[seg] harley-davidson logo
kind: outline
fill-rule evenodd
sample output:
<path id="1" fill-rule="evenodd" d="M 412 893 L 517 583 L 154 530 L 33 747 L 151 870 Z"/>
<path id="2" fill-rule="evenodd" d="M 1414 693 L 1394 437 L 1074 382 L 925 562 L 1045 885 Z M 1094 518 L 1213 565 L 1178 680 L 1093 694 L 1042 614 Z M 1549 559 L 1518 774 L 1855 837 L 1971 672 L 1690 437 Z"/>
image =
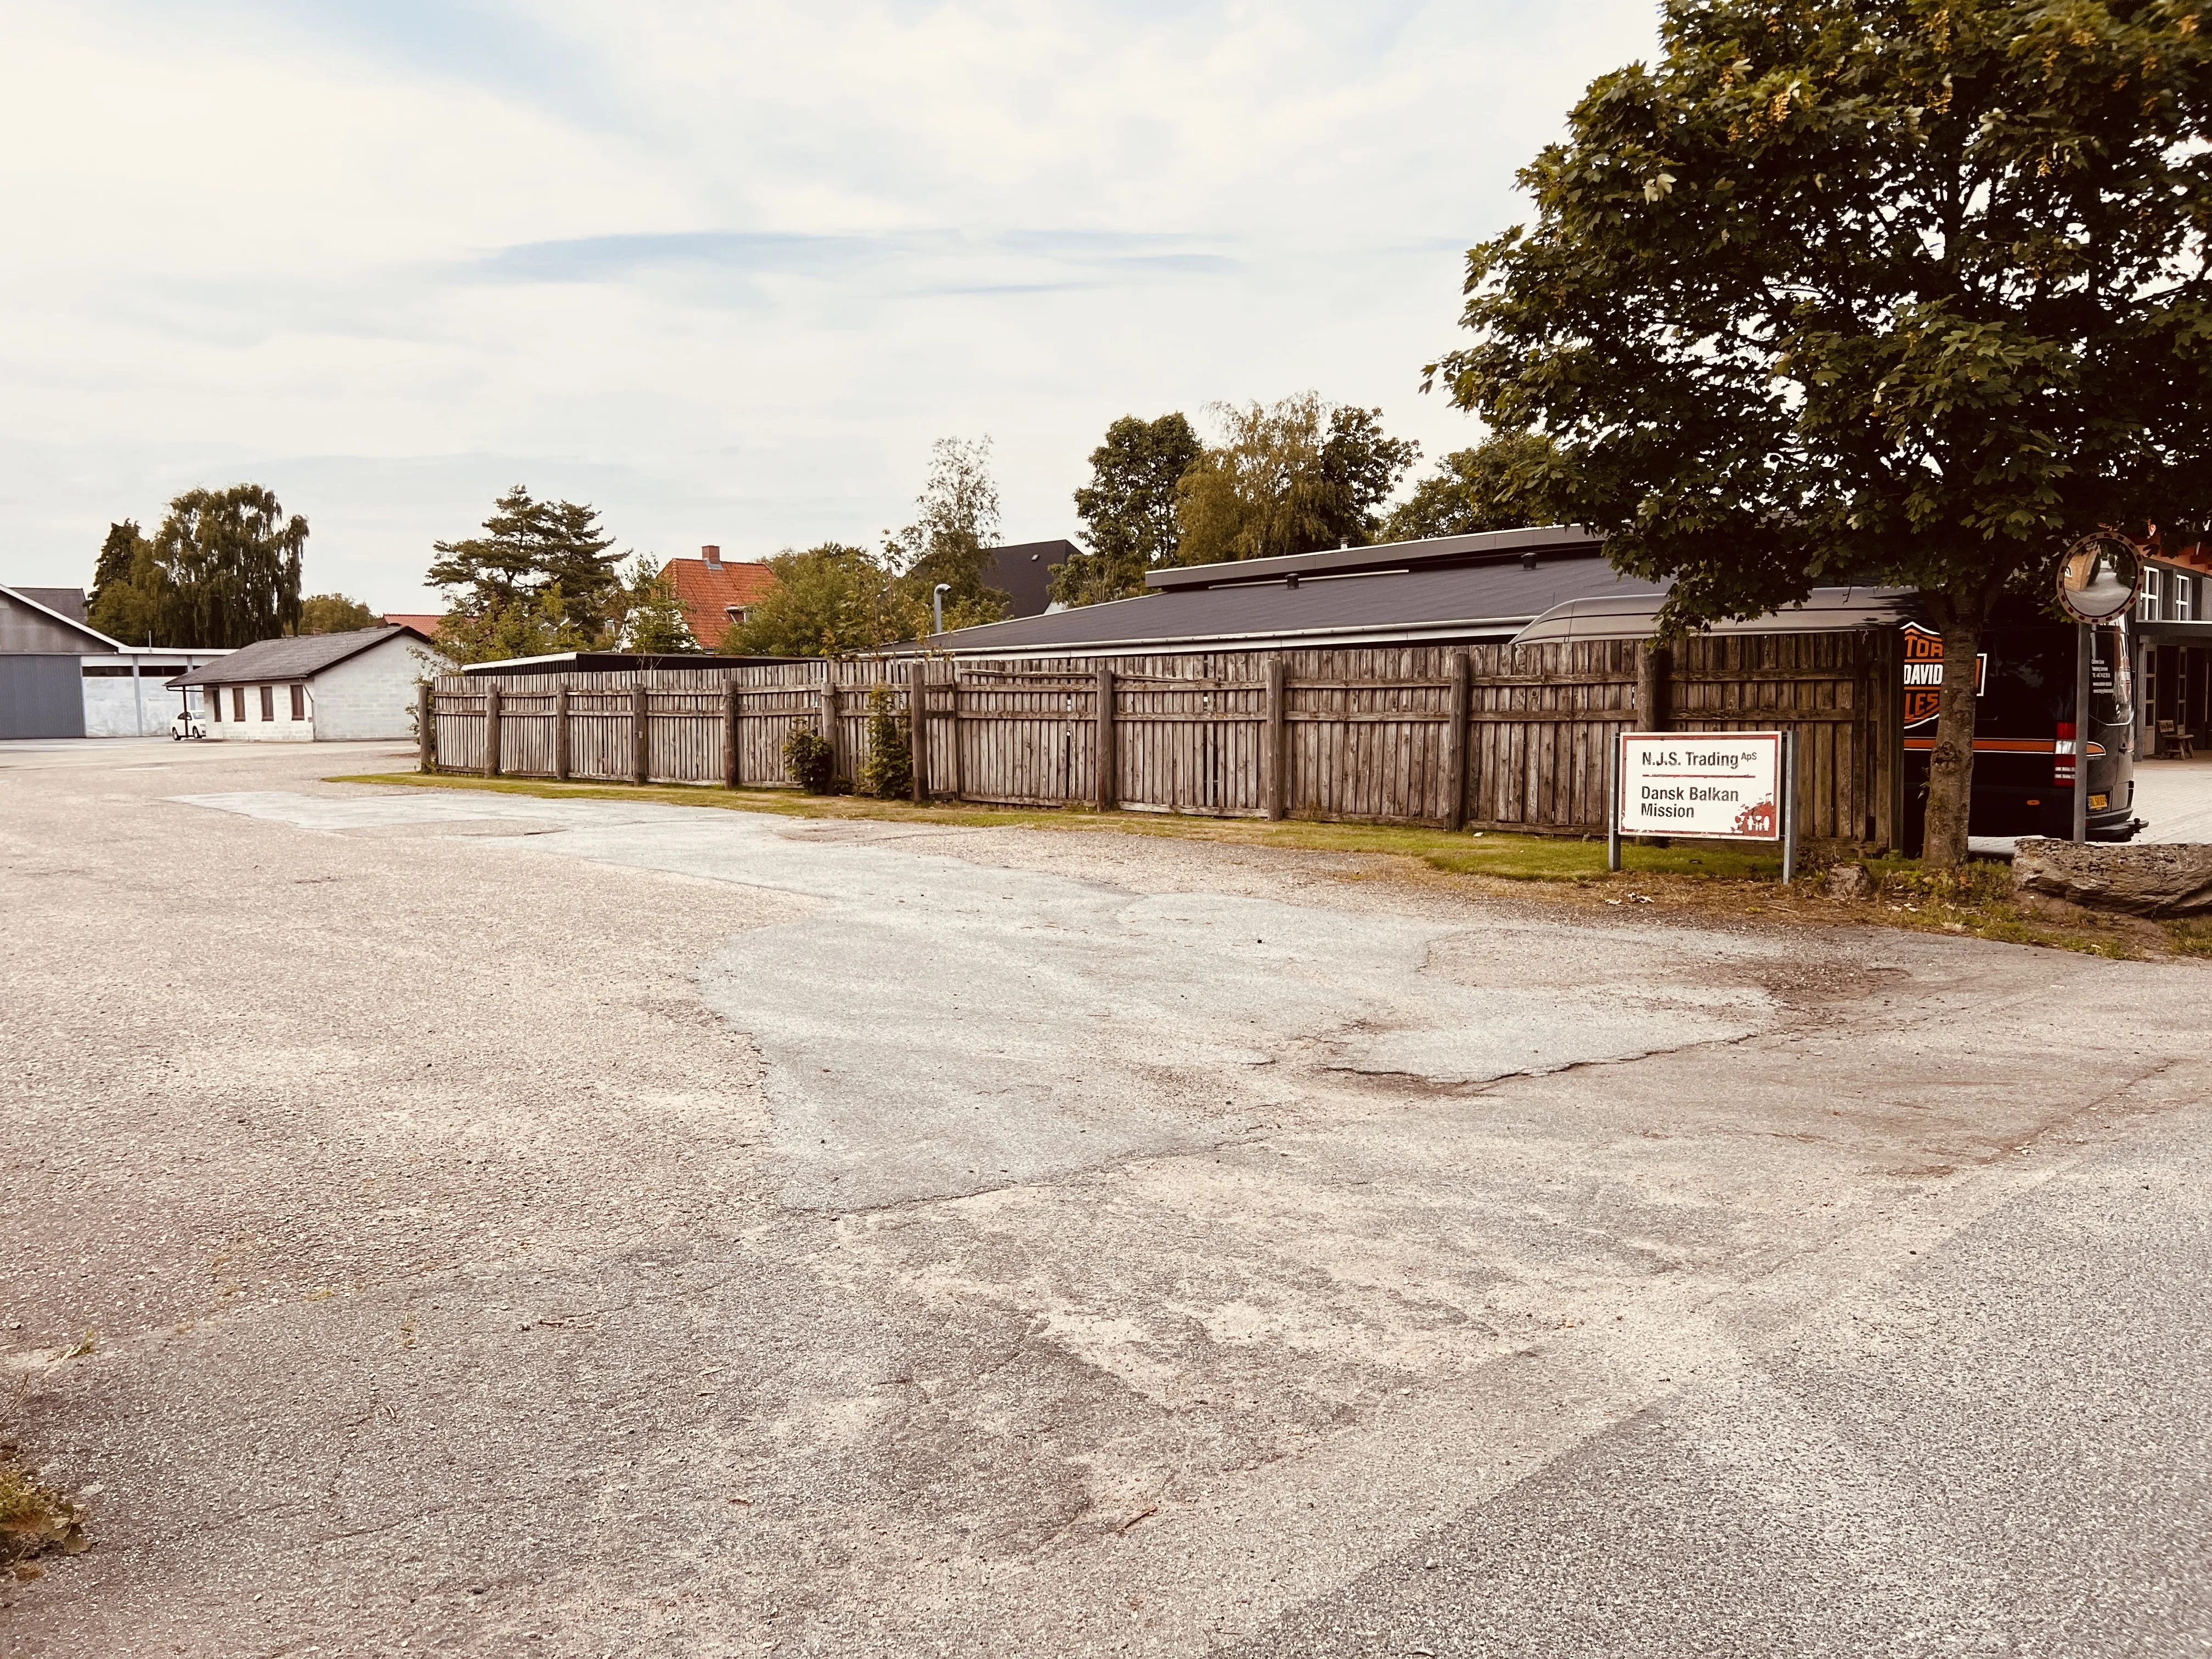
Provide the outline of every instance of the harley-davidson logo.
<path id="1" fill-rule="evenodd" d="M 1943 679 L 1943 644 L 1940 635 L 1916 623 L 1907 623 L 1903 629 L 1904 647 L 1902 673 L 1904 705 L 1903 725 L 1909 728 L 1932 721 L 1938 716 L 1941 689 Z M 1976 696 L 1985 696 L 1989 659 L 1987 652 L 1977 656 Z"/>

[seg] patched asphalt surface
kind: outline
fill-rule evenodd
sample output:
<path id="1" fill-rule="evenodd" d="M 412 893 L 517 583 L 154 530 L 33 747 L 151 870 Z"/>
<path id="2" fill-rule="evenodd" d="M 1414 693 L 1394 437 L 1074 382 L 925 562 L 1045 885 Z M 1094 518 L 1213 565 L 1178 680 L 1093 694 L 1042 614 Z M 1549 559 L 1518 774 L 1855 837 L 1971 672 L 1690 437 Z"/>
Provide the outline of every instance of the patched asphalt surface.
<path id="1" fill-rule="evenodd" d="M 84 1498 L 95 1547 L 0 1591 L 0 1650 L 30 1654 L 304 1653 L 2176 1654 L 2212 1650 L 2206 1557 L 2204 967 L 2124 963 L 1873 930 L 1769 931 L 1471 897 L 1379 861 L 1092 834 L 946 829 L 325 785 L 325 774 L 393 764 L 379 750 L 0 744 L 6 1352 L 22 1458 Z"/>

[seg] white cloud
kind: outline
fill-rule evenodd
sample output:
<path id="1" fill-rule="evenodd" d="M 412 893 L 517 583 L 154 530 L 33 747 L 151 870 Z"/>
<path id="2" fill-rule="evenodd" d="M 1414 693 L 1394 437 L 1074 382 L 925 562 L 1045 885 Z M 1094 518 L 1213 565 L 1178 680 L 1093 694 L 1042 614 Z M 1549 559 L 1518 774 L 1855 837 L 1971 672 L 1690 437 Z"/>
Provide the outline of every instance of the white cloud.
<path id="1" fill-rule="evenodd" d="M 82 581 L 109 518 L 155 519 L 175 489 L 252 477 L 312 520 L 309 583 L 412 608 L 430 539 L 465 531 L 507 483 L 594 500 L 624 542 L 670 554 L 711 539 L 741 556 L 827 537 L 864 538 L 902 518 L 933 436 L 993 433 L 1012 536 L 1068 534 L 1086 453 L 1112 417 L 1301 390 L 1372 404 L 1434 454 L 1469 437 L 1464 418 L 1415 392 L 1419 363 L 1452 343 L 1462 247 L 1515 216 L 1511 180 L 1589 78 L 1649 49 L 1648 0 L 1556 8 L 1506 4 L 475 5 L 409 0 L 173 8 L 76 3 L 16 6 L 0 72 L 0 181 L 12 232 L 0 276 L 0 367 L 12 393 L 0 410 L 0 580 Z"/>

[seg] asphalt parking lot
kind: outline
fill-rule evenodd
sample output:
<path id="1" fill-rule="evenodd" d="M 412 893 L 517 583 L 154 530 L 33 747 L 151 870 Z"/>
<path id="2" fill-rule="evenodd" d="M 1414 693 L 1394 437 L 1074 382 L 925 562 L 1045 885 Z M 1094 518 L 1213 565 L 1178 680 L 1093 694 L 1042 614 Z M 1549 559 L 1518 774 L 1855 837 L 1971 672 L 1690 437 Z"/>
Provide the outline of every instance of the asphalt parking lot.
<path id="1" fill-rule="evenodd" d="M 2169 1655 L 2212 1650 L 2206 1318 L 2204 1012 L 2212 971 L 1871 930 L 1779 931 L 1473 896 L 1378 860 L 1090 834 L 959 829 L 326 785 L 325 775 L 399 764 L 381 748 L 0 744 L 6 1331 L 21 1458 L 84 1498 L 94 1547 L 0 1592 L 0 1649 L 16 1654 L 331 1654 Z"/>

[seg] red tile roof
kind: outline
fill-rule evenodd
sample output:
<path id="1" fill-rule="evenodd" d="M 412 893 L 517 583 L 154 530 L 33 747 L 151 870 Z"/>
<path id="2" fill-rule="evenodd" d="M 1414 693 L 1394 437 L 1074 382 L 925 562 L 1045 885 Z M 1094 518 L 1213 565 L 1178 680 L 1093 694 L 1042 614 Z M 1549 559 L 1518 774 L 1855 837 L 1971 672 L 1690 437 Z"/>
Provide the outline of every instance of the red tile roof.
<path id="1" fill-rule="evenodd" d="M 390 613 L 381 617 L 382 623 L 388 625 L 401 625 L 412 628 L 428 637 L 435 638 L 442 621 L 442 614 Z"/>
<path id="2" fill-rule="evenodd" d="M 733 619 L 730 609 L 747 607 L 763 599 L 774 585 L 773 570 L 763 562 L 709 562 L 703 558 L 671 558 L 665 565 L 696 642 L 704 650 L 716 650 Z"/>

